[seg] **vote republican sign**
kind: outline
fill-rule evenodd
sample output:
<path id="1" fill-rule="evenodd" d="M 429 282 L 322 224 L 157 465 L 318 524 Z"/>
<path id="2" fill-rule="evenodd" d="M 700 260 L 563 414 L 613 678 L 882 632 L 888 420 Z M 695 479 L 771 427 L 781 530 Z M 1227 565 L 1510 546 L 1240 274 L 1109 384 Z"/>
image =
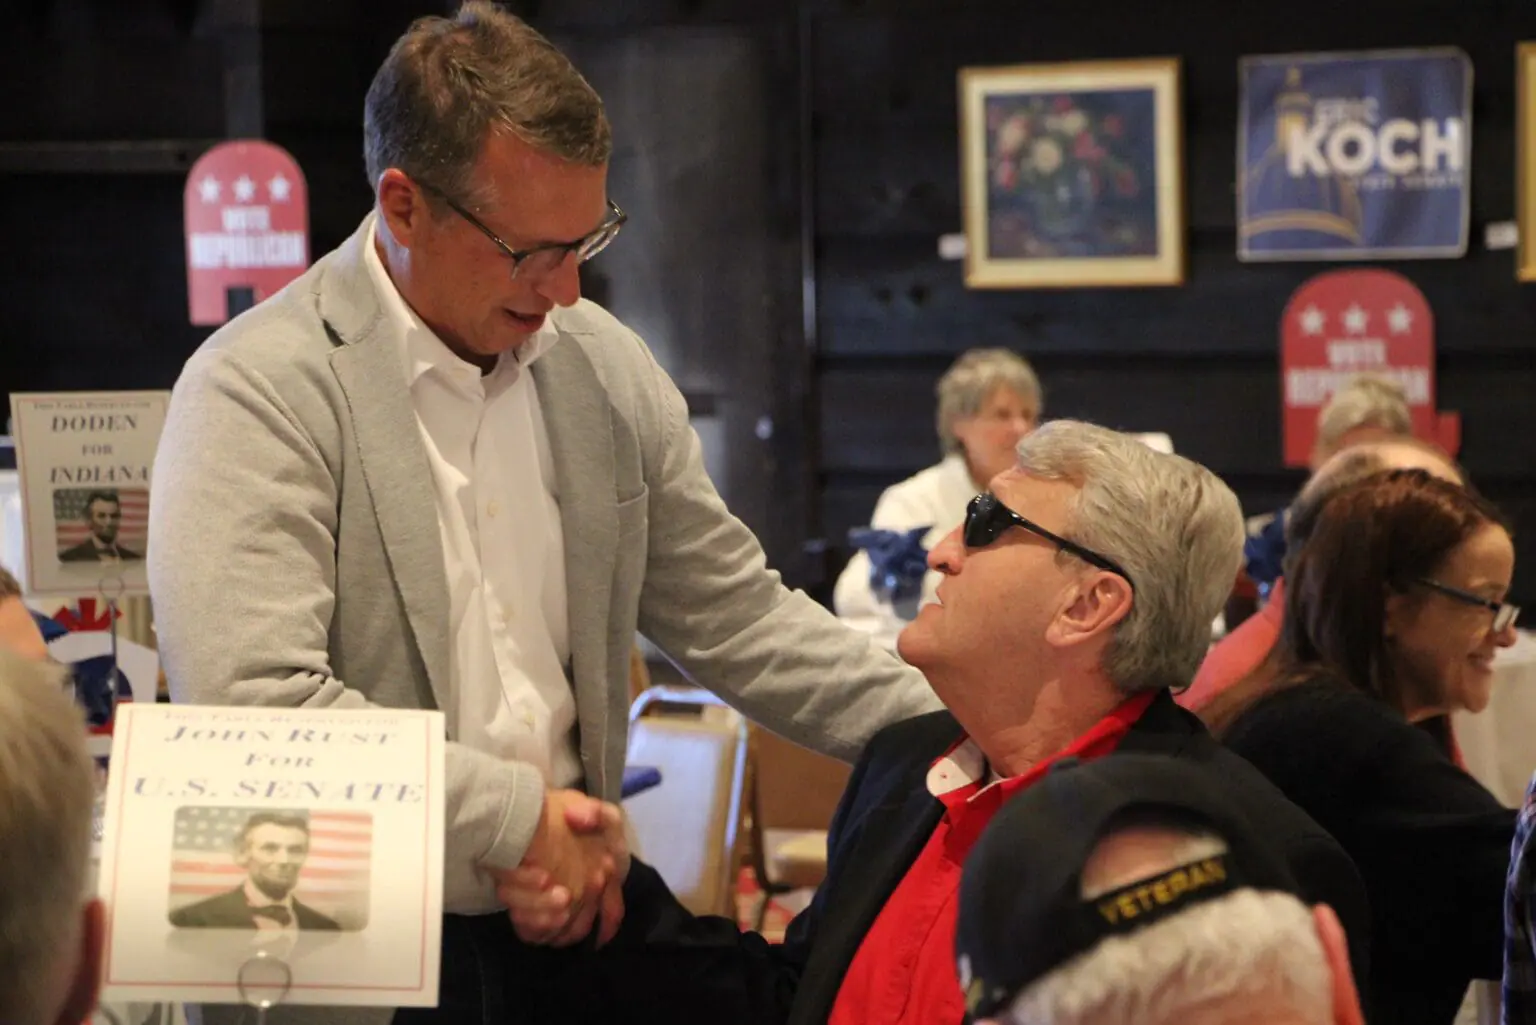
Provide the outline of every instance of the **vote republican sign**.
<path id="1" fill-rule="evenodd" d="M 245 306 L 261 301 L 301 274 L 309 264 L 307 193 L 304 178 L 294 158 L 280 147 L 261 140 L 236 140 L 213 147 L 195 163 L 186 180 L 184 205 L 190 321 L 197 325 L 220 325 Z M 231 311 L 231 289 L 249 289 L 248 302 L 242 301 Z"/>
<path id="2" fill-rule="evenodd" d="M 1370 374 L 1387 378 L 1402 387 L 1410 409 L 1415 437 L 1436 444 L 1454 457 L 1459 447 L 1459 417 L 1455 414 L 1436 410 L 1433 313 L 1422 293 L 1403 275 L 1380 269 L 1350 269 L 1318 274 L 1298 288 L 1284 311 L 1281 330 L 1281 361 L 1285 466 L 1308 467 L 1316 439 L 1318 413 L 1332 395 L 1359 375 Z"/>

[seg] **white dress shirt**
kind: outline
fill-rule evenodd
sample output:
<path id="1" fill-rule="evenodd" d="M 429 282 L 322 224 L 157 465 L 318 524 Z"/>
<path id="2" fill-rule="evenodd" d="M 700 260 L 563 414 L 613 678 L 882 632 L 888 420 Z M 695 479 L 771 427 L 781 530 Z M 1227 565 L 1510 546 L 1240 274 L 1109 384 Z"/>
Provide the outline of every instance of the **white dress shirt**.
<path id="1" fill-rule="evenodd" d="M 572 787 L 584 776 L 576 741 L 576 704 L 567 673 L 570 659 L 563 531 L 546 428 L 529 366 L 559 338 L 548 322 L 514 353 L 504 353 L 490 374 L 454 355 L 399 295 L 375 248 L 375 229 L 370 230 L 365 259 L 385 308 L 403 339 L 401 357 L 430 467 L 449 590 L 450 698 L 445 711 L 450 738 L 487 753 L 537 766 L 550 787 Z"/>

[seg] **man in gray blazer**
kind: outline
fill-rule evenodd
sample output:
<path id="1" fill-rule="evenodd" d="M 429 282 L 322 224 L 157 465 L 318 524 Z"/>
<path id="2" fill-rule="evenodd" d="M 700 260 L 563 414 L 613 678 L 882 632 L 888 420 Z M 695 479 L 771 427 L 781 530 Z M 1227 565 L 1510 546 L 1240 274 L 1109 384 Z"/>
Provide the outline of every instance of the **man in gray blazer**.
<path id="1" fill-rule="evenodd" d="M 155 466 L 148 567 L 162 655 L 174 700 L 194 703 L 443 709 L 450 728 L 442 1007 L 436 1012 L 400 1012 L 396 1022 L 520 1021 L 527 994 L 556 984 L 572 944 L 616 931 L 627 858 L 615 817 L 627 743 L 627 664 L 637 628 L 695 679 L 774 732 L 847 760 L 883 725 L 939 707 L 922 676 L 851 631 L 768 569 L 760 545 L 711 487 L 681 394 L 634 332 L 579 294 L 577 265 L 611 242 L 626 217 L 606 194 L 611 135 L 600 99 L 564 56 L 530 28 L 486 2 L 469 2 L 454 19 L 422 18 L 397 42 L 371 86 L 365 112 L 367 170 L 377 204 L 353 236 L 292 284 L 220 330 L 190 359 L 175 387 Z M 564 901 L 556 918 L 508 916 L 497 886 L 517 866 L 542 868 Z M 391 1014 L 376 1010 L 271 1019 L 386 1024 Z"/>

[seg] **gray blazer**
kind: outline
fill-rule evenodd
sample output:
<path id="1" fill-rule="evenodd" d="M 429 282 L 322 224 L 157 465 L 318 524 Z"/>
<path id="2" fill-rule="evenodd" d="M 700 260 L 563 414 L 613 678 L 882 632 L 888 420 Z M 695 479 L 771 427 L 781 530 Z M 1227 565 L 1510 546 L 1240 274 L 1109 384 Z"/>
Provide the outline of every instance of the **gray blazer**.
<path id="1" fill-rule="evenodd" d="M 362 260 L 372 214 L 353 236 L 285 289 L 218 331 L 190 358 L 175 386 L 154 468 L 147 566 L 163 663 L 176 702 L 324 707 L 439 708 L 448 698 L 448 589 L 427 460 L 408 393 L 398 337 Z M 844 625 L 802 593 L 785 589 L 750 531 L 729 513 L 707 476 L 682 396 L 637 335 L 600 307 L 586 300 L 550 315 L 562 337 L 532 368 L 552 446 L 566 547 L 571 665 L 587 791 L 618 801 L 627 741 L 628 659 L 637 628 L 692 677 L 764 727 L 848 761 L 881 726 L 939 707 L 922 676 Z M 544 784 L 536 768 L 471 750 L 448 739 L 445 908 L 463 914 L 500 908 L 482 866 L 513 867 L 520 861 L 540 815 Z"/>

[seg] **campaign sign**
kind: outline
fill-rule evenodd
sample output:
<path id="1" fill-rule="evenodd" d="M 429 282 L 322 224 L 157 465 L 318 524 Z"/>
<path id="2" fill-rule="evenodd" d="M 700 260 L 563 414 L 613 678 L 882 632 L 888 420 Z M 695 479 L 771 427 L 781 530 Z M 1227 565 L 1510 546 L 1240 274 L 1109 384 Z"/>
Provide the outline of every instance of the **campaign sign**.
<path id="1" fill-rule="evenodd" d="M 1411 411 L 1414 436 L 1438 445 L 1454 456 L 1459 446 L 1459 422 L 1455 414 L 1438 413 L 1435 403 L 1434 330 L 1432 311 L 1422 293 L 1405 276 L 1374 268 L 1331 271 L 1312 278 L 1295 291 L 1284 312 L 1281 331 L 1281 362 L 1285 466 L 1306 467 L 1315 445 L 1319 412 L 1333 394 L 1362 373 L 1387 378 L 1401 386 Z"/>
<path id="2" fill-rule="evenodd" d="M 120 706 L 112 744 L 97 889 L 107 911 L 102 977 L 106 1000 L 339 1006 L 430 1007 L 438 1005 L 444 877 L 446 745 L 442 712 L 367 708 L 204 707 L 133 702 Z"/>
<path id="3" fill-rule="evenodd" d="M 190 321 L 196 325 L 218 325 L 277 291 L 305 271 L 309 263 L 307 192 L 304 178 L 292 156 L 280 147 L 261 140 L 238 140 L 214 146 L 191 167 L 184 192 L 184 205 Z M 230 308 L 231 289 L 249 289 L 248 301 Z"/>
<path id="4" fill-rule="evenodd" d="M 1239 258 L 1246 261 L 1459 257 L 1466 252 L 1469 220 L 1472 64 L 1464 52 L 1453 48 L 1247 57 L 1242 60 L 1238 165 Z"/>

